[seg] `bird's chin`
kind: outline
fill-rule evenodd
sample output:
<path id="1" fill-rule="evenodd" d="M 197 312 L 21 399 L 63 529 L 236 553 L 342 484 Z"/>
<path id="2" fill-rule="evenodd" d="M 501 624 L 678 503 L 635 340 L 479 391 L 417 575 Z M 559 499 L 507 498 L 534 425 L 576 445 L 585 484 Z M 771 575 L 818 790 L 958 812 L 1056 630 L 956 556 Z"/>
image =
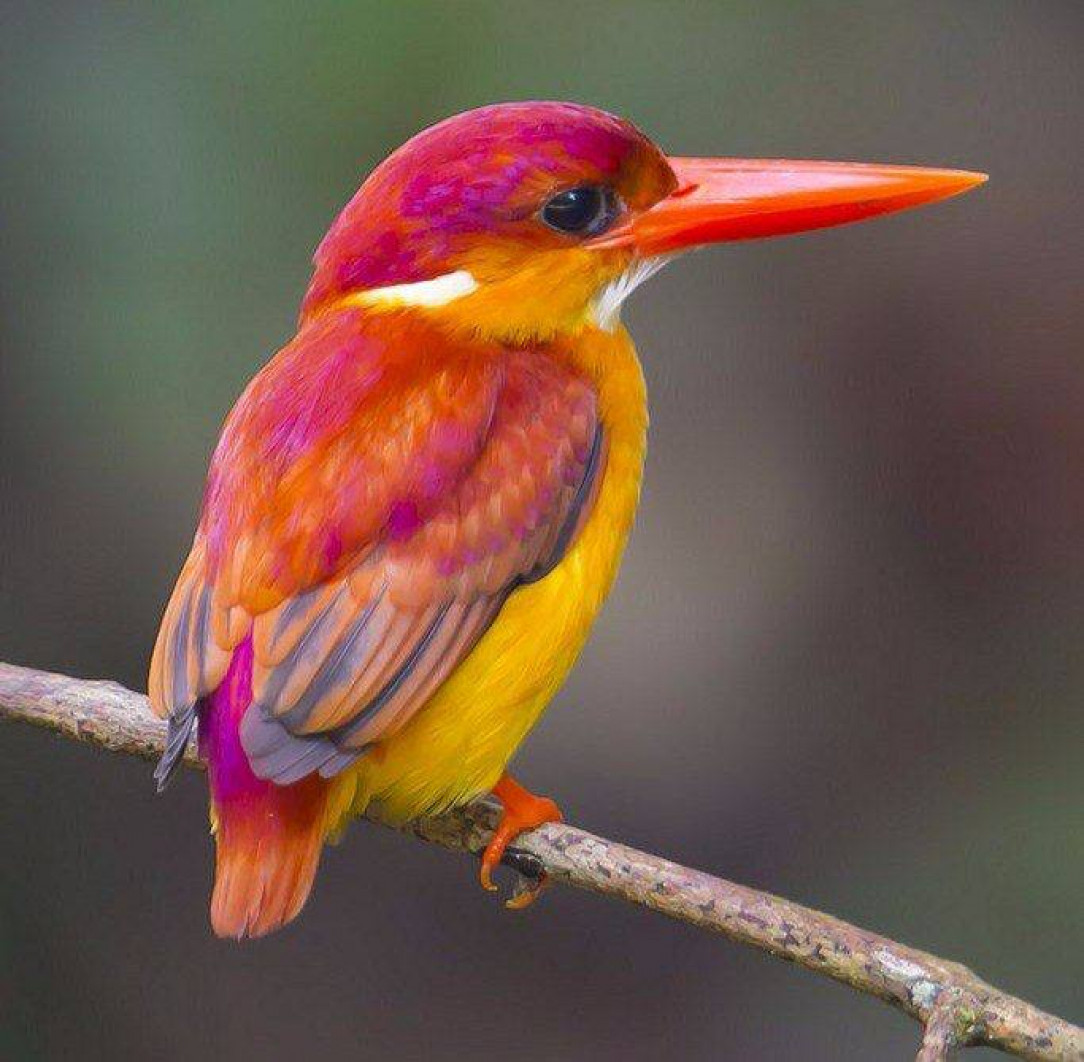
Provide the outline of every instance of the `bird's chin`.
<path id="1" fill-rule="evenodd" d="M 605 283 L 596 293 L 589 305 L 589 317 L 596 326 L 611 332 L 619 326 L 621 310 L 625 301 L 635 290 L 678 256 L 679 252 L 664 254 L 633 258 L 630 264 L 618 275 Z"/>

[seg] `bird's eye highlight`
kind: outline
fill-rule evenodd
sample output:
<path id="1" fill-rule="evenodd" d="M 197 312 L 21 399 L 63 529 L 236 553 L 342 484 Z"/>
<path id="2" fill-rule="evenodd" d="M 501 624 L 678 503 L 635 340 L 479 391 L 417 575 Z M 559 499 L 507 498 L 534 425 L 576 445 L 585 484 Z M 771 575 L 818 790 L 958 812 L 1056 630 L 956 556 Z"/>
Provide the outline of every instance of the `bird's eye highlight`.
<path id="1" fill-rule="evenodd" d="M 547 226 L 559 232 L 594 237 L 609 228 L 616 218 L 619 211 L 617 195 L 609 187 L 595 185 L 581 185 L 559 192 L 544 204 L 541 211 L 541 219 Z"/>

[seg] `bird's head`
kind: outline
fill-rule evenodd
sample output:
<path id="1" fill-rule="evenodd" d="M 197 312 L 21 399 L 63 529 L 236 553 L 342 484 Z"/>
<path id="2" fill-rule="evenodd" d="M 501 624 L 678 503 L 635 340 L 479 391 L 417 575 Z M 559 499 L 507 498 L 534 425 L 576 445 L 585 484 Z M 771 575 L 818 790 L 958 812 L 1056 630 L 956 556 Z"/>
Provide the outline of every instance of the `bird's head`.
<path id="1" fill-rule="evenodd" d="M 981 182 L 985 176 L 961 171 L 846 163 L 668 157 L 631 123 L 590 107 L 558 102 L 523 102 L 489 106 L 457 115 L 423 131 L 397 150 L 368 177 L 316 250 L 314 275 L 301 311 L 305 318 L 331 305 L 352 304 L 420 310 L 451 326 L 500 340 L 544 339 L 591 324 L 613 328 L 622 301 L 635 286 L 675 253 L 707 243 L 783 234 L 847 222 L 952 196 Z"/>

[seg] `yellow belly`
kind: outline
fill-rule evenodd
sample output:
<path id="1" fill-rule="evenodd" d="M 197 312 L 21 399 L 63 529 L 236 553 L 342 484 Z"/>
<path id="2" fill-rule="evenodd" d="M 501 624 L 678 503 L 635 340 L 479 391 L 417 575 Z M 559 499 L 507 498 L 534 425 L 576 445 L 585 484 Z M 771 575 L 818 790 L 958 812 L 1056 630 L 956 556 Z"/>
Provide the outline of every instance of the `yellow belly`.
<path id="1" fill-rule="evenodd" d="M 597 502 L 563 560 L 541 581 L 516 589 L 479 643 L 425 707 L 401 731 L 359 762 L 350 780 L 356 787 L 352 811 L 359 814 L 372 798 L 380 802 L 381 813 L 391 821 L 404 821 L 470 801 L 493 787 L 520 744 L 566 678 L 613 583 L 638 501 L 648 419 L 643 378 L 632 343 L 622 328 L 614 333 L 591 329 L 582 335 L 573 354 L 576 363 L 596 381 L 608 450 Z"/>

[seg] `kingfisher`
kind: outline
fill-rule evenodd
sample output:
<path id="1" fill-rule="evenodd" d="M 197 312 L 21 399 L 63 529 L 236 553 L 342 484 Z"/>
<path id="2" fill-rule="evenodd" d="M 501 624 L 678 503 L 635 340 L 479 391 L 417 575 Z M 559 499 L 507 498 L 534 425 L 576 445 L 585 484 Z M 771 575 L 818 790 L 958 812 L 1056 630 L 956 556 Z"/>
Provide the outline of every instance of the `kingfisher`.
<path id="1" fill-rule="evenodd" d="M 487 106 L 448 118 L 416 135 L 373 170 L 318 244 L 295 335 L 257 373 L 229 413 L 212 457 L 195 537 L 163 616 L 149 669 L 150 704 L 168 723 L 167 745 L 154 776 L 162 789 L 195 733 L 207 769 L 217 864 L 210 913 L 214 933 L 231 939 L 264 935 L 293 920 L 308 899 L 324 845 L 366 810 L 393 824 L 435 815 L 492 792 L 503 812 L 481 860 L 481 882 L 487 889 L 508 845 L 522 832 L 562 818 L 556 803 L 527 791 L 507 771 L 512 757 L 569 674 L 614 581 L 638 503 L 648 420 L 644 374 L 619 312 L 633 289 L 682 252 L 705 244 L 786 234 L 854 221 L 954 196 L 984 181 L 980 173 L 894 165 L 668 156 L 630 122 L 586 105 L 531 101 Z"/>

